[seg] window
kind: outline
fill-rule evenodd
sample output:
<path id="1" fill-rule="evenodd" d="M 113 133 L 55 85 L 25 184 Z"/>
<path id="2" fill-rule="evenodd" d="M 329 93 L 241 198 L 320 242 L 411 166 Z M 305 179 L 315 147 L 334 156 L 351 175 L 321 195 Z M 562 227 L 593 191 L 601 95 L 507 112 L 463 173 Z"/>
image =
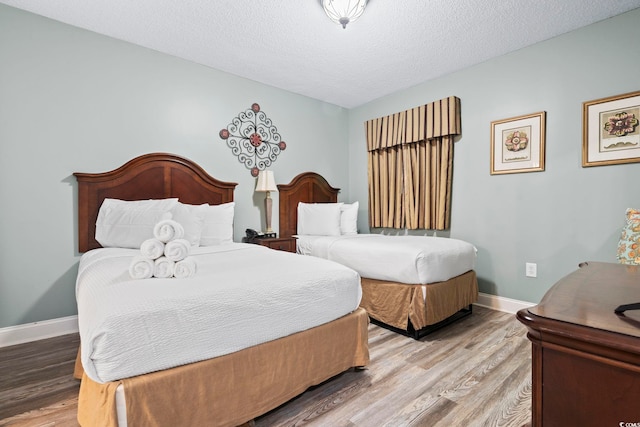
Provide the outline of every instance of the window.
<path id="1" fill-rule="evenodd" d="M 449 228 L 450 216 L 453 161 L 453 136 L 461 134 L 460 101 L 458 97 L 451 97 L 391 115 L 367 121 L 365 125 L 368 155 L 369 211 L 370 227 L 444 230 Z"/>

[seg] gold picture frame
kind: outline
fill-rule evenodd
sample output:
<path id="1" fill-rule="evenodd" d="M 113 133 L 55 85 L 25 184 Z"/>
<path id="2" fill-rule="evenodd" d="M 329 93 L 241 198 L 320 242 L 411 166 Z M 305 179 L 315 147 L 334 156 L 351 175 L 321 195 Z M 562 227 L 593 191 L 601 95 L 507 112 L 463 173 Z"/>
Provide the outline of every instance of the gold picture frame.
<path id="1" fill-rule="evenodd" d="M 609 165 L 640 162 L 640 91 L 589 101 L 583 103 L 583 134 L 582 167 Z"/>
<path id="2" fill-rule="evenodd" d="M 491 122 L 491 166 L 490 171 L 491 175 L 502 174 L 545 171 L 545 149 L 546 111 L 536 113 L 499 120 Z"/>

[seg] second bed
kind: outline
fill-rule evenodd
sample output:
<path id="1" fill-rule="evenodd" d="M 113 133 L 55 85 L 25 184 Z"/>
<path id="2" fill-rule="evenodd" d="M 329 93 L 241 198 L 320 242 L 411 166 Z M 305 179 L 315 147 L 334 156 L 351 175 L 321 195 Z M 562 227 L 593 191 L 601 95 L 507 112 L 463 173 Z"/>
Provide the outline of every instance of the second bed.
<path id="1" fill-rule="evenodd" d="M 358 234 L 344 222 L 347 209 L 353 210 L 354 206 L 336 203 L 339 189 L 331 187 L 323 177 L 313 172 L 306 172 L 297 176 L 288 184 L 278 186 L 280 205 L 280 237 L 296 236 L 298 253 L 333 260 L 354 269 L 361 275 L 362 299 L 360 306 L 366 309 L 372 321 L 396 331 L 417 339 L 436 329 L 471 313 L 473 303 L 477 301 L 478 295 L 477 277 L 475 272 L 476 250 L 472 244 L 456 239 L 422 236 L 391 236 L 376 234 Z M 339 232 L 325 223 L 334 220 L 335 209 L 341 209 L 342 219 Z"/>

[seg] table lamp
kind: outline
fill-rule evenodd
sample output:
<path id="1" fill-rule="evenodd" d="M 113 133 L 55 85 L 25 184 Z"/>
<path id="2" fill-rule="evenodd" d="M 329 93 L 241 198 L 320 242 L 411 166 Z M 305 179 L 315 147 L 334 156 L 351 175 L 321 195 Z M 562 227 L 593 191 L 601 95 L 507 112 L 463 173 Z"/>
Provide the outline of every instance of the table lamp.
<path id="1" fill-rule="evenodd" d="M 273 172 L 268 170 L 264 170 L 259 172 L 257 183 L 255 190 L 257 192 L 266 192 L 265 201 L 266 228 L 265 233 L 266 237 L 276 237 L 271 227 L 272 209 L 272 200 L 270 196 L 270 191 L 277 191 L 277 187 L 275 183 Z"/>

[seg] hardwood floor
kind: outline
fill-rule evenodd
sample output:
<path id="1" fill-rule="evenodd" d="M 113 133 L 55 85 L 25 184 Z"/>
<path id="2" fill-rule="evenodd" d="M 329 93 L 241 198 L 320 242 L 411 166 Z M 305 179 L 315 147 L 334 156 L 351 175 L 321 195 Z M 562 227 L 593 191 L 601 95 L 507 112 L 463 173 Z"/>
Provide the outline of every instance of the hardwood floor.
<path id="1" fill-rule="evenodd" d="M 73 379 L 72 375 L 79 342 L 79 335 L 73 334 L 14 346 L 0 348 L 0 426 L 77 426 L 76 416 L 79 381 Z"/>
<path id="2" fill-rule="evenodd" d="M 510 314 L 475 307 L 472 315 L 416 341 L 374 325 L 369 326 L 371 364 L 364 370 L 351 370 L 307 391 L 291 401 L 255 420 L 256 427 L 287 426 L 377 427 L 384 426 L 506 426 L 519 427 L 529 425 L 531 401 L 531 351 L 525 328 Z M 78 342 L 77 334 L 0 349 L 0 426 L 76 426 L 77 395 L 79 383 L 71 378 Z"/>
<path id="3" fill-rule="evenodd" d="M 373 325 L 369 329 L 371 364 L 366 371 L 349 371 L 316 388 L 312 389 L 278 409 L 256 420 L 256 426 L 293 426 L 298 425 L 321 426 L 522 426 L 530 423 L 531 391 L 531 352 L 525 329 L 512 315 L 475 307 L 472 315 L 416 341 Z"/>

